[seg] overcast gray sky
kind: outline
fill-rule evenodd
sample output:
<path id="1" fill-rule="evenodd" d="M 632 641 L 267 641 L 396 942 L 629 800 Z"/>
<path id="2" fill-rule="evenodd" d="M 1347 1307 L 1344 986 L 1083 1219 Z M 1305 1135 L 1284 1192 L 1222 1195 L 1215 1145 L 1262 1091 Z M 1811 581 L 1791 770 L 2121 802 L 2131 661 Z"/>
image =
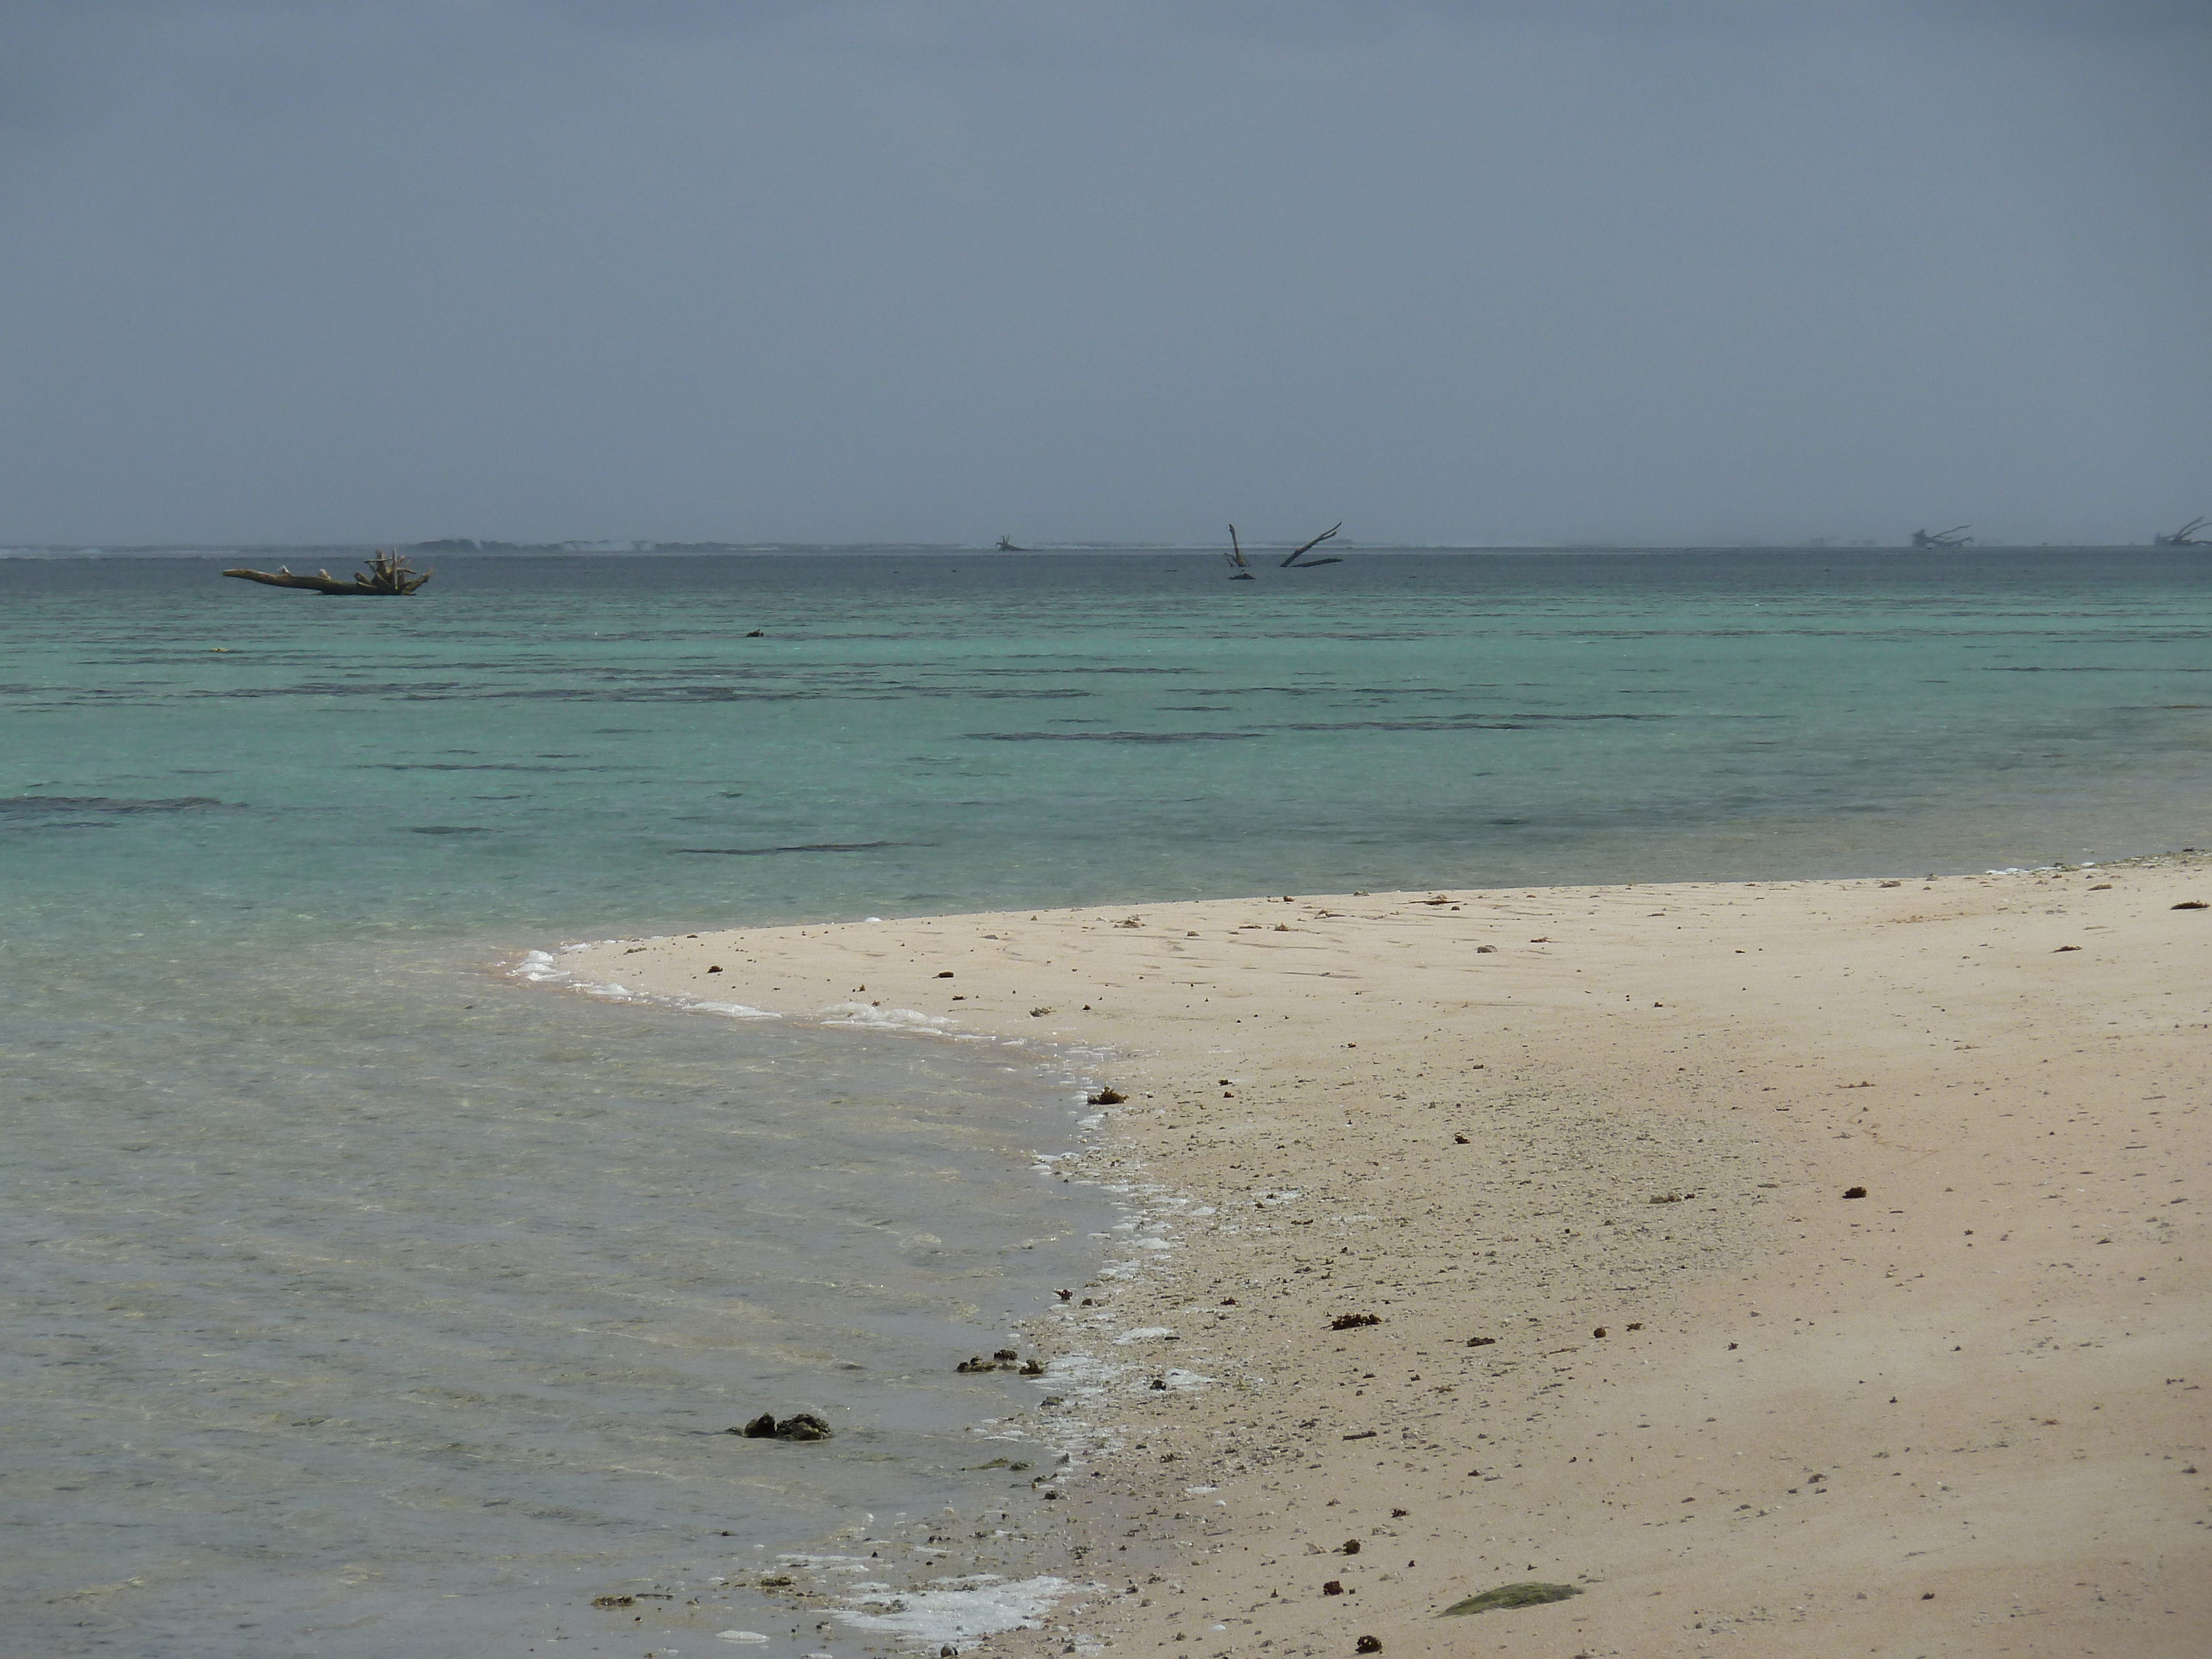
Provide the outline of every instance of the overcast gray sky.
<path id="1" fill-rule="evenodd" d="M 2212 6 L 2203 0 L 0 0 L 0 544 L 612 538 L 805 541 L 1218 538 L 1225 518 L 1267 535 L 1346 524 L 1368 543 L 1859 539 L 1972 520 L 1984 539 L 2136 541 L 2212 507 Z"/>

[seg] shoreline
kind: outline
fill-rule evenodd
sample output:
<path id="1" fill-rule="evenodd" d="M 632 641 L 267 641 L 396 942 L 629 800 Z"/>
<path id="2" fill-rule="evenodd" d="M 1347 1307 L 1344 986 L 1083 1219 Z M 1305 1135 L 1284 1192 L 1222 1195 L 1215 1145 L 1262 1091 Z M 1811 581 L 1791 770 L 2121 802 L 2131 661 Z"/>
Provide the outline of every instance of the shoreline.
<path id="1" fill-rule="evenodd" d="M 1021 1426 L 1074 1452 L 1057 1481 L 1067 1555 L 1091 1581 L 1039 1627 L 985 1638 L 994 1655 L 1154 1650 L 1346 1655 L 1370 1635 L 1388 1652 L 1703 1654 L 1751 1636 L 1765 1651 L 2197 1653 L 2212 1630 L 2203 1240 L 2212 911 L 2212 858 L 2191 855 L 1978 876 L 1255 898 L 811 925 L 571 947 L 560 969 L 650 996 L 1108 1054 L 1097 1076 L 1125 1097 L 1064 1173 L 1155 1202 L 1126 1225 L 1129 1260 L 1030 1322 L 1054 1392 Z M 1577 1585 L 1573 1600 L 1437 1621 L 1461 1597 L 1528 1579 Z"/>

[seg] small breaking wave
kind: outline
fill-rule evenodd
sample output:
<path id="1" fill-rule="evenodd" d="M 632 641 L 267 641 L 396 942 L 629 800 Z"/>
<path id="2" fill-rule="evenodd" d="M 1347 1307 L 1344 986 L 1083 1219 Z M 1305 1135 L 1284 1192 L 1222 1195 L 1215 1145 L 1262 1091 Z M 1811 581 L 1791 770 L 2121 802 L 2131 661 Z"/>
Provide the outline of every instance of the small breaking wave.
<path id="1" fill-rule="evenodd" d="M 1070 1581 L 1047 1575 L 1016 1581 L 995 1581 L 989 1574 L 951 1582 L 946 1588 L 903 1593 L 889 1601 L 865 1603 L 860 1609 L 839 1609 L 832 1616 L 850 1628 L 897 1635 L 914 1641 L 957 1644 L 1041 1621 L 1060 1597 L 1076 1587 Z"/>
<path id="2" fill-rule="evenodd" d="M 856 1028 L 941 1031 L 951 1029 L 956 1023 L 948 1018 L 931 1016 L 915 1009 L 886 1008 L 860 1002 L 847 1002 L 827 1006 L 819 1011 L 818 1017 L 827 1024 Z"/>
<path id="3" fill-rule="evenodd" d="M 640 1003 L 716 1014 L 732 1018 L 775 1020 L 782 1018 L 777 1012 L 738 1003 L 636 991 L 618 983 L 586 981 L 562 965 L 555 953 L 532 949 L 507 970 L 509 976 L 532 984 L 563 986 L 604 1000 Z"/>

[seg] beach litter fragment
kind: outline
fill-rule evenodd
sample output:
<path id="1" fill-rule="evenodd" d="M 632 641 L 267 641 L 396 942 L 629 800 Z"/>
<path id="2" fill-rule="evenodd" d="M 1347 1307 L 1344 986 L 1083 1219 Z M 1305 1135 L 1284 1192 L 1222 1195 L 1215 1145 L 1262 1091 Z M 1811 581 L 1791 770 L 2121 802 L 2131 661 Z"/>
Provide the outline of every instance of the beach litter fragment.
<path id="1" fill-rule="evenodd" d="M 1494 1610 L 1536 1605 L 1561 1601 L 1583 1593 L 1577 1585 L 1529 1581 L 1502 1586 L 1464 1599 L 1443 1609 L 1439 1617 L 1475 1614 Z"/>
<path id="2" fill-rule="evenodd" d="M 1854 1186 L 1845 1190 L 1842 1196 L 1846 1200 L 1863 1200 L 1868 1196 L 1868 1189 L 1862 1186 Z"/>

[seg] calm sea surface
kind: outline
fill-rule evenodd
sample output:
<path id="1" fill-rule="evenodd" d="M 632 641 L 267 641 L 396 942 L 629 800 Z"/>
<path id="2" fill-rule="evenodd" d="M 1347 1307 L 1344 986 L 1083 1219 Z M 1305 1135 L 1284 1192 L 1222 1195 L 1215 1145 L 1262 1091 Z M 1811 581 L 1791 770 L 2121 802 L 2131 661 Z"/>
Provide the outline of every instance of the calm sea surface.
<path id="1" fill-rule="evenodd" d="M 1935 557 L 1862 552 L 1378 556 L 1231 583 L 1218 559 L 1189 554 L 449 556 L 414 599 L 334 601 L 220 580 L 224 557 L 0 560 L 0 1552 L 13 1651 L 177 1656 L 520 1654 L 559 1633 L 610 1652 L 720 1650 L 712 1627 L 617 1626 L 588 1599 L 659 1577 L 696 1584 L 836 1534 L 898 1535 L 1006 1497 L 973 1425 L 1035 1398 L 1035 1385 L 948 1372 L 1089 1267 L 1111 1212 L 1035 1163 L 1075 1139 L 1074 1073 L 1020 1051 L 594 1003 L 501 977 L 520 952 L 573 939 L 802 919 L 1271 892 L 1960 871 L 2212 844 L 2203 806 L 2212 718 L 2212 559 L 2184 552 L 2042 550 Z M 823 1446 L 761 1445 L 719 1433 L 758 1411 L 804 1408 L 838 1425 Z M 773 1635 L 769 1653 L 854 1650 L 851 1635 L 777 1626 L 764 1605 L 730 1620 Z"/>

